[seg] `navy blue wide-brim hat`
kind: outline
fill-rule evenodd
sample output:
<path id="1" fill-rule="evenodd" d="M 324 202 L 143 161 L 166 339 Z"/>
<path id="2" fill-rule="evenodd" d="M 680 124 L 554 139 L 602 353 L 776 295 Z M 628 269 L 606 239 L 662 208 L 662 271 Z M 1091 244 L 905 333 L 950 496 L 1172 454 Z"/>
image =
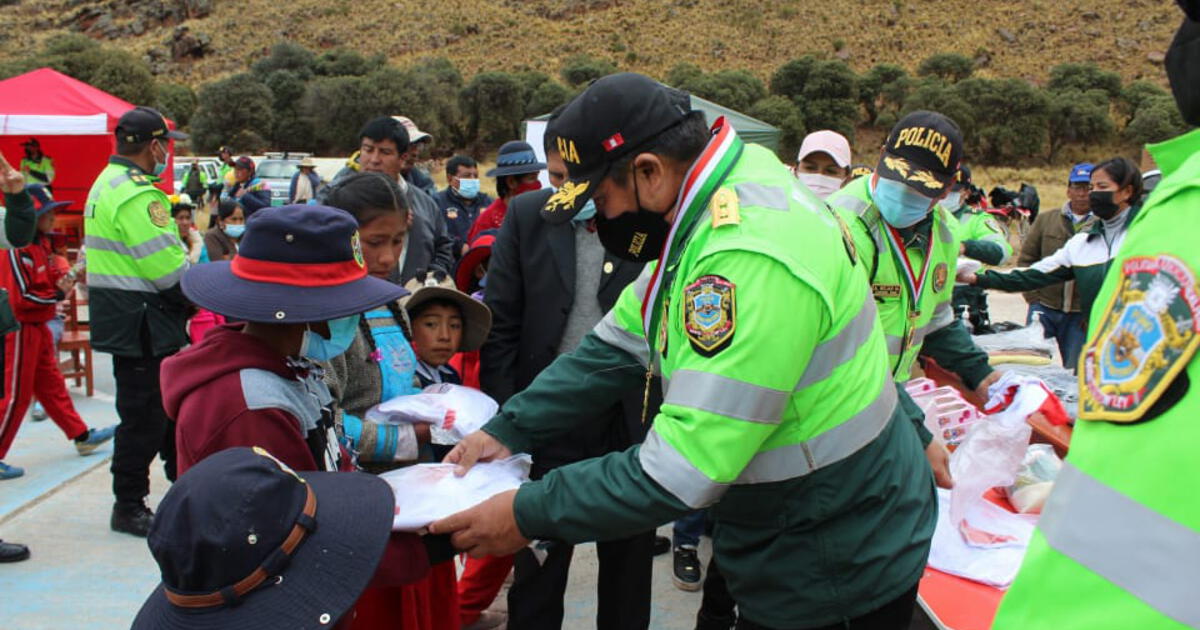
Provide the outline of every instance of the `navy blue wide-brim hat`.
<path id="1" fill-rule="evenodd" d="M 294 471 L 261 448 L 235 447 L 213 454 L 189 469 L 168 491 L 157 510 L 147 541 L 163 578 L 144 603 L 131 626 L 132 630 L 262 630 L 266 629 L 317 630 L 335 627 L 369 584 L 386 551 L 394 515 L 394 495 L 387 482 L 366 473 Z"/>
<path id="2" fill-rule="evenodd" d="M 360 245 L 357 221 L 348 213 L 339 209 L 316 205 L 293 205 L 260 209 L 248 219 L 234 260 L 202 264 L 187 270 L 182 279 L 182 291 L 195 304 L 219 314 L 247 321 L 271 323 L 306 323 L 321 322 L 361 313 L 408 295 L 408 291 L 385 280 L 368 276 Z"/>
<path id="3" fill-rule="evenodd" d="M 486 177 L 502 177 L 512 175 L 518 175 L 538 172 L 546 168 L 546 164 L 539 161 L 532 146 L 526 142 L 520 141 L 509 141 L 502 145 L 498 153 L 497 166 L 486 173 Z"/>

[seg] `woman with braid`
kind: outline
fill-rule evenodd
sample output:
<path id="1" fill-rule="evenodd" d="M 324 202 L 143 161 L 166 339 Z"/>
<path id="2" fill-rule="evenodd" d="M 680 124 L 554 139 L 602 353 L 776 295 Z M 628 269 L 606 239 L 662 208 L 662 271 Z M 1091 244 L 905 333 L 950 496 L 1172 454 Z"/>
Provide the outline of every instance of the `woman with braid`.
<path id="1" fill-rule="evenodd" d="M 394 302 L 363 314 L 358 333 L 348 350 L 328 364 L 325 378 L 338 409 L 335 419 L 339 438 L 356 457 L 359 468 L 377 473 L 413 464 L 430 451 L 430 424 L 380 424 L 365 419 L 367 409 L 397 396 L 420 393 L 419 361 L 412 347 L 411 325 L 401 304 Z M 344 179 L 330 191 L 325 204 L 348 211 L 358 222 L 361 247 L 369 275 L 385 279 L 403 263 L 406 249 L 409 212 L 404 195 L 395 182 L 377 173 L 360 173 Z M 360 599 L 352 629 L 397 628 L 404 630 L 458 630 L 456 573 L 452 560 L 432 565 L 426 578 L 416 583 L 396 588 L 367 589 Z"/>

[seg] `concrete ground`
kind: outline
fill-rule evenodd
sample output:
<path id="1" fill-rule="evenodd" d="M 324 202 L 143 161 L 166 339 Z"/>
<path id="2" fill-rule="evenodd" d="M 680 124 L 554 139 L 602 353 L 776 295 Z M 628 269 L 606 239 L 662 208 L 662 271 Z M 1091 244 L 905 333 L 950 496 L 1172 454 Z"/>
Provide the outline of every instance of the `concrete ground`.
<path id="1" fill-rule="evenodd" d="M 21 563 L 0 565 L 0 627 L 9 630 L 73 629 L 85 630 L 127 627 L 142 603 L 158 582 L 158 571 L 144 540 L 110 531 L 108 524 L 112 502 L 109 462 L 112 448 L 107 446 L 87 457 L 78 456 L 69 442 L 51 421 L 35 423 L 26 420 L 6 461 L 26 468 L 26 477 L 0 482 L 0 538 L 30 545 L 33 558 Z M 655 559 L 651 629 L 658 630 L 691 630 L 701 594 L 682 592 L 672 585 L 670 554 Z M 567 594 L 564 628 L 594 628 L 596 561 L 593 545 L 583 545 L 577 551 Z M 90 399 L 73 387 L 71 395 L 88 425 L 100 427 L 116 423 L 110 362 L 107 355 L 96 354 L 96 396 Z M 1025 306 L 1019 295 L 991 297 L 993 321 L 1024 321 Z M 152 470 L 151 506 L 155 506 L 168 486 L 158 464 Z M 706 563 L 711 549 L 706 538 L 701 545 L 701 559 Z M 669 526 L 659 530 L 669 536 Z"/>

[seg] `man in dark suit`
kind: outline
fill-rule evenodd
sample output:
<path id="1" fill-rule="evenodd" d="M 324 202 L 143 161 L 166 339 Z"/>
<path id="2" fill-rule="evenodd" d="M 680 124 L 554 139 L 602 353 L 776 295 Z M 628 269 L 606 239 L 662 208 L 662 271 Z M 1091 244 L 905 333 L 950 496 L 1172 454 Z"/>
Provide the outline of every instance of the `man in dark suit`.
<path id="1" fill-rule="evenodd" d="M 589 216 L 557 226 L 543 222 L 539 212 L 553 191 L 545 188 L 515 197 L 495 243 L 487 275 L 486 302 L 493 312 L 493 328 L 481 354 L 481 388 L 501 403 L 528 386 L 559 354 L 572 350 L 614 304 L 624 288 L 636 279 L 644 267 L 608 254 L 599 241 Z M 622 630 L 648 628 L 650 613 L 650 592 L 654 532 L 650 531 L 632 538 L 598 543 L 598 628 Z M 533 479 L 556 467 L 619 450 L 642 441 L 646 428 L 644 420 L 655 416 L 661 393 L 651 392 L 651 409 L 643 410 L 646 393 L 640 388 L 627 394 L 621 404 L 608 409 L 579 411 L 594 414 L 594 419 L 547 448 L 534 452 Z M 514 581 L 508 597 L 509 627 L 539 630 L 562 627 L 563 598 L 574 546 L 553 541 L 543 562 L 539 563 L 531 549 L 523 550 L 516 555 Z M 562 185 L 567 170 L 547 137 L 547 163 L 551 184 Z"/>

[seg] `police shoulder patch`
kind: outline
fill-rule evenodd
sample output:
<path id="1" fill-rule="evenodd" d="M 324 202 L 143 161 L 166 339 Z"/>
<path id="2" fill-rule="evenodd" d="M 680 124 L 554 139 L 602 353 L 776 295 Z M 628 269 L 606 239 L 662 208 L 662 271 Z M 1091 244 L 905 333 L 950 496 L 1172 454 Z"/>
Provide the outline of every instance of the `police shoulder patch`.
<path id="1" fill-rule="evenodd" d="M 134 183 L 140 186 L 152 185 L 152 181 L 145 175 L 139 172 L 136 172 L 131 169 L 129 179 Z"/>
<path id="2" fill-rule="evenodd" d="M 1128 422 L 1143 420 L 1191 360 L 1200 344 L 1200 296 L 1193 271 L 1182 261 L 1171 255 L 1126 258 L 1120 269 L 1120 281 L 1096 333 L 1084 348 L 1080 372 L 1080 419 Z"/>
<path id="3" fill-rule="evenodd" d="M 706 357 L 711 357 L 727 348 L 732 341 L 736 327 L 736 303 L 734 283 L 723 277 L 716 275 L 706 275 L 700 277 L 685 287 L 683 297 L 684 332 L 696 352 Z"/>
<path id="4" fill-rule="evenodd" d="M 171 218 L 164 206 L 159 200 L 154 200 L 149 203 L 147 207 L 148 214 L 153 225 L 160 228 L 165 228 L 170 224 Z"/>
<path id="5" fill-rule="evenodd" d="M 943 262 L 935 266 L 933 273 L 933 289 L 935 293 L 941 292 L 946 286 L 948 278 L 948 264 Z"/>

